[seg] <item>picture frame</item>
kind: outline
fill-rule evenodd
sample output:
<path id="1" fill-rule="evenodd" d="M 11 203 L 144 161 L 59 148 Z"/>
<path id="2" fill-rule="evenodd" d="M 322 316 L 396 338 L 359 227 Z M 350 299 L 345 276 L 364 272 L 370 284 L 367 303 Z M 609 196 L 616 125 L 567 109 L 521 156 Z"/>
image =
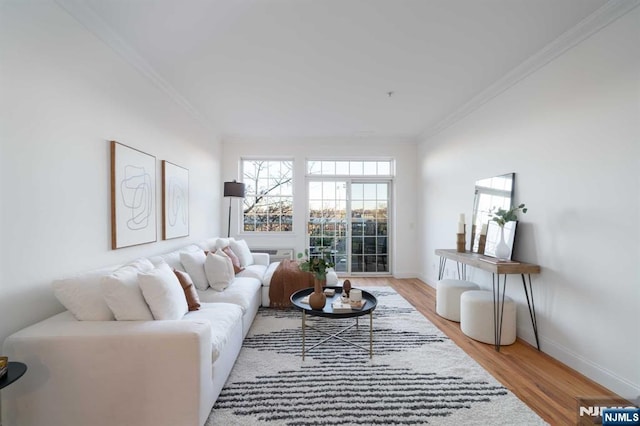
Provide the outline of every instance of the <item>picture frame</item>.
<path id="1" fill-rule="evenodd" d="M 495 251 L 496 247 L 500 240 L 500 226 L 495 221 L 489 220 L 488 225 L 484 255 L 491 257 L 497 258 Z M 510 250 L 509 258 L 504 260 L 511 260 L 513 253 L 513 249 L 515 238 L 517 223 L 517 221 L 512 221 L 504 224 L 504 229 L 505 241 Z"/>
<path id="2" fill-rule="evenodd" d="M 111 159 L 111 205 L 112 249 L 116 249 L 153 242 L 157 241 L 156 204 L 156 157 L 115 141 L 110 141 Z"/>
<path id="3" fill-rule="evenodd" d="M 189 170 L 165 160 L 162 160 L 162 192 L 163 196 L 162 211 L 163 235 L 164 240 L 188 236 L 189 234 Z"/>

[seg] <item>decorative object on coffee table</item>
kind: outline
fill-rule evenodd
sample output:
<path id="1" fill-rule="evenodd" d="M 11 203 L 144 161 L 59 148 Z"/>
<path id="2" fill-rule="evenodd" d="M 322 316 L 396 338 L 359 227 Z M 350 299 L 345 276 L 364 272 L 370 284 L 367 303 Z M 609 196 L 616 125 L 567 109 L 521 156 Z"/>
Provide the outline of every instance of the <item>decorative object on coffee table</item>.
<path id="1" fill-rule="evenodd" d="M 346 279 L 343 283 L 343 292 L 346 297 L 349 297 L 349 294 L 351 289 L 351 285 L 350 280 Z"/>
<path id="2" fill-rule="evenodd" d="M 316 278 L 314 281 L 314 291 L 309 296 L 309 304 L 312 309 L 318 310 L 322 310 L 326 303 L 326 297 L 323 290 L 325 281 L 322 281 Z"/>
<path id="3" fill-rule="evenodd" d="M 320 256 L 310 257 L 308 250 L 305 250 L 305 256 L 301 253 L 298 254 L 298 259 L 302 260 L 299 264 L 300 270 L 313 274 L 314 278 L 314 291 L 309 297 L 309 304 L 313 310 L 321 310 L 324 308 L 326 301 L 326 297 L 324 294 L 324 285 L 326 282 L 326 277 L 329 269 L 335 266 L 330 257 L 326 252 L 322 252 Z"/>

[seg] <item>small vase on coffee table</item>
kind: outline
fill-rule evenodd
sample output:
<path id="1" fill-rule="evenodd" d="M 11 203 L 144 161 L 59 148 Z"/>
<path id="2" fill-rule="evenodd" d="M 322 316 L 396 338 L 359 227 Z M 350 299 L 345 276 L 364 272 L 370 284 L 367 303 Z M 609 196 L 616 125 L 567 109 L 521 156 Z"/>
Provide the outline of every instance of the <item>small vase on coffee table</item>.
<path id="1" fill-rule="evenodd" d="M 310 294 L 309 299 L 309 304 L 312 309 L 317 310 L 322 310 L 326 303 L 326 297 L 324 293 L 324 284 L 327 280 L 320 280 L 316 278 L 314 280 L 314 292 Z"/>

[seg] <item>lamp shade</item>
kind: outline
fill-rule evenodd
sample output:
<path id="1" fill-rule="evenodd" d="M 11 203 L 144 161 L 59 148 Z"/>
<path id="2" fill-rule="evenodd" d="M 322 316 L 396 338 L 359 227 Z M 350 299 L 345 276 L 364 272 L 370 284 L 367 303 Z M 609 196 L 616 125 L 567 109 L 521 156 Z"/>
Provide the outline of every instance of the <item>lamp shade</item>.
<path id="1" fill-rule="evenodd" d="M 245 184 L 234 181 L 232 182 L 224 182 L 224 197 L 234 197 L 245 198 Z"/>

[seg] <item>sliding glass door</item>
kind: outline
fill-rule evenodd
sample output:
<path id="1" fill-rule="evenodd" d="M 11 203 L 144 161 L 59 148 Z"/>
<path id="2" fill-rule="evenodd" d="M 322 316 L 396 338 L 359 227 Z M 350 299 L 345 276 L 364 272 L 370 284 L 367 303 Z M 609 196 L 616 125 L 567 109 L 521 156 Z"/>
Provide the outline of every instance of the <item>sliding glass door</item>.
<path id="1" fill-rule="evenodd" d="M 327 252 L 334 258 L 336 272 L 344 274 L 386 274 L 390 272 L 389 259 L 389 231 L 390 181 L 379 181 L 348 179 L 316 179 L 308 181 L 308 201 L 309 209 L 308 230 L 310 256 L 319 256 Z"/>

